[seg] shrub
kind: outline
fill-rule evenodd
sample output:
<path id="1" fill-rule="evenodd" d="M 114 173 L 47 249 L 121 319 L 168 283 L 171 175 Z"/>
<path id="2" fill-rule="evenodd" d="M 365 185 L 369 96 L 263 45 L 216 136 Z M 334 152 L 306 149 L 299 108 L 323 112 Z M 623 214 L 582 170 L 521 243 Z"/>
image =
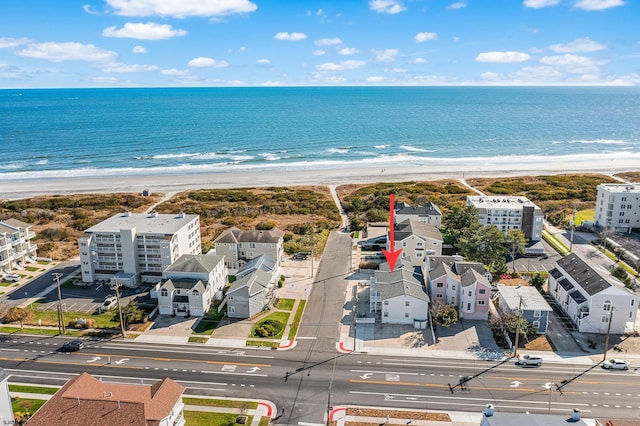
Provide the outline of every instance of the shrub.
<path id="1" fill-rule="evenodd" d="M 267 319 L 258 326 L 254 332 L 255 337 L 270 337 L 278 335 L 284 328 L 284 324 L 274 320 Z"/>

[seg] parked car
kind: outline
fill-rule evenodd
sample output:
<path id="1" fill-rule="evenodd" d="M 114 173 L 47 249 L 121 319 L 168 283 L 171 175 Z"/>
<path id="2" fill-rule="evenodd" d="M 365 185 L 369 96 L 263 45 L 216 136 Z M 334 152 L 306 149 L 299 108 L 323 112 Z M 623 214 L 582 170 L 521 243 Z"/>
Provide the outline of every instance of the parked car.
<path id="1" fill-rule="evenodd" d="M 526 354 L 528 355 L 520 356 L 516 362 L 516 364 L 525 366 L 532 365 L 540 366 L 541 365 L 543 361 L 541 356 L 536 355 L 532 355 Z"/>
<path id="2" fill-rule="evenodd" d="M 607 369 L 629 370 L 629 364 L 626 360 L 616 359 L 610 359 L 608 360 L 607 360 L 601 364 L 602 368 Z"/>
<path id="3" fill-rule="evenodd" d="M 84 348 L 84 343 L 80 340 L 73 340 L 65 342 L 59 350 L 63 352 L 73 352 L 78 351 L 83 348 Z"/>
<path id="4" fill-rule="evenodd" d="M 117 304 L 117 298 L 113 296 L 109 297 L 107 297 L 103 303 L 99 308 L 99 312 L 105 312 L 110 310 L 116 306 Z"/>
<path id="5" fill-rule="evenodd" d="M 9 274 L 4 277 L 5 282 L 6 281 L 12 282 L 16 282 L 20 280 L 21 278 L 21 276 L 17 274 Z"/>

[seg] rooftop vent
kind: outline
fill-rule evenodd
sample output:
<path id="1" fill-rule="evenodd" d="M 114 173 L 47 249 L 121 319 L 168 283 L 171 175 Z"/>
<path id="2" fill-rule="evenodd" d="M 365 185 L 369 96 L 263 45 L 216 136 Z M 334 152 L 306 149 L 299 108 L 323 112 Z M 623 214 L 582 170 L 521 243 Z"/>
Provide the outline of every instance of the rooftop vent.
<path id="1" fill-rule="evenodd" d="M 153 218 L 157 218 L 158 216 L 158 212 L 156 211 L 151 211 L 148 217 Z"/>
<path id="2" fill-rule="evenodd" d="M 129 217 L 131 216 L 131 212 L 130 211 L 126 211 L 123 213 L 123 217 Z"/>

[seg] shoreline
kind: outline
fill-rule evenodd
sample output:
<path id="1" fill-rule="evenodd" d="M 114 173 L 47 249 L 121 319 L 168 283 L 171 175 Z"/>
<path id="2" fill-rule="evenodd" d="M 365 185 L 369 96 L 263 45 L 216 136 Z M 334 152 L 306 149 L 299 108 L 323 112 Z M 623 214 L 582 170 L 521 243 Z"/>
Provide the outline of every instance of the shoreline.
<path id="1" fill-rule="evenodd" d="M 640 171 L 640 167 L 635 159 L 630 159 L 575 161 L 552 159 L 542 162 L 486 162 L 479 158 L 478 164 L 411 165 L 386 167 L 382 168 L 378 165 L 369 167 L 345 168 L 312 168 L 304 170 L 292 169 L 275 169 L 255 171 L 233 170 L 224 173 L 152 174 L 118 175 L 91 177 L 14 179 L 4 179 L 0 181 L 0 200 L 13 200 L 42 195 L 62 195 L 94 193 L 141 192 L 146 189 L 153 193 L 177 192 L 196 189 L 221 189 L 278 186 L 306 186 L 310 185 L 335 186 L 350 184 L 368 184 L 382 182 L 428 181 L 432 180 L 488 177 L 532 176 L 550 174 L 592 173 L 610 175 L 617 173 L 631 171 Z"/>

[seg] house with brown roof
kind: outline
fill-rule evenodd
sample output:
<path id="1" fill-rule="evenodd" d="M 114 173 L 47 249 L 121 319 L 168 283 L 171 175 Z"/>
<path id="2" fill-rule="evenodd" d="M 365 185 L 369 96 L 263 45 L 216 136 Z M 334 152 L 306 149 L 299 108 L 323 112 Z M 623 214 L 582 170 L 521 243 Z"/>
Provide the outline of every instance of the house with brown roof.
<path id="1" fill-rule="evenodd" d="M 276 260 L 277 264 L 281 263 L 284 253 L 284 231 L 275 228 L 270 230 L 241 230 L 235 226 L 226 230 L 214 240 L 215 253 L 225 257 L 225 264 L 230 271 L 234 272 L 250 260 L 264 254 L 268 255 Z"/>
<path id="2" fill-rule="evenodd" d="M 80 426 L 90 425 L 95 426 L 131 425 L 152 426 L 181 426 L 185 424 L 182 398 L 185 388 L 170 378 L 166 378 L 149 386 L 141 385 L 105 383 L 85 372 L 69 381 L 27 421 L 27 426 L 49 426 L 53 425 Z"/>

